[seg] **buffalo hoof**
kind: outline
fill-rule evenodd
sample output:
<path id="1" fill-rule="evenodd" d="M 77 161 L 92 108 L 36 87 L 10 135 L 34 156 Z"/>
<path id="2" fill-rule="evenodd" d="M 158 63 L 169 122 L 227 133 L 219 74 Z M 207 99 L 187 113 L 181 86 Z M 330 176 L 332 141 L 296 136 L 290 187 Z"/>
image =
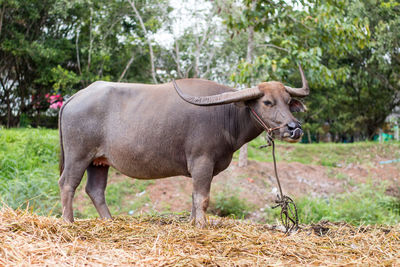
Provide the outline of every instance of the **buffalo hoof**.
<path id="1" fill-rule="evenodd" d="M 198 228 L 202 229 L 207 228 L 208 224 L 206 218 L 204 218 L 200 219 L 194 220 L 194 224 L 196 228 Z"/>
<path id="2" fill-rule="evenodd" d="M 73 219 L 63 217 L 63 220 L 62 221 L 66 224 L 70 224 L 74 223 L 74 219 L 72 218 Z"/>
<path id="3" fill-rule="evenodd" d="M 206 219 L 205 217 L 203 218 L 193 218 L 192 215 L 189 219 L 189 223 L 196 227 L 197 228 L 198 228 L 202 229 L 207 228 L 208 224 Z"/>

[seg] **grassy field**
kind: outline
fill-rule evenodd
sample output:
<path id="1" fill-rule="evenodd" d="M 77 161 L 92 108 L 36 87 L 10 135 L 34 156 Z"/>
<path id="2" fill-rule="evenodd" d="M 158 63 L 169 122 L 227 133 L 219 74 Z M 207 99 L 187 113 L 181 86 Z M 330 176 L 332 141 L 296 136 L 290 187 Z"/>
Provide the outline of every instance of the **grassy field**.
<path id="1" fill-rule="evenodd" d="M 305 164 L 310 164 L 335 167 L 352 163 L 355 164 L 368 164 L 378 155 L 383 158 L 390 157 L 388 158 L 396 159 L 400 158 L 400 142 L 389 142 L 381 144 L 374 142 L 340 143 L 299 144 L 292 144 L 280 142 L 277 142 L 276 149 L 277 161 L 297 162 Z M 272 161 L 271 153 L 265 153 L 265 149 L 259 149 L 260 146 L 265 144 L 263 136 L 262 136 L 250 142 L 249 157 L 250 159 L 260 161 Z M 239 155 L 236 153 L 235 158 Z"/>
<path id="2" fill-rule="evenodd" d="M 0 197 L 2 202 L 15 209 L 19 207 L 30 209 L 41 215 L 60 215 L 60 209 L 58 182 L 58 155 L 59 151 L 58 134 L 57 130 L 39 129 L 2 129 L 0 133 Z M 301 222 L 306 223 L 317 222 L 321 220 L 344 221 L 357 225 L 364 224 L 395 224 L 400 222 L 400 199 L 385 194 L 386 183 L 369 183 L 357 185 L 357 190 L 325 198 L 304 197 L 296 200 L 299 209 Z M 371 142 L 350 144 L 277 144 L 277 156 L 279 161 L 297 162 L 334 168 L 338 166 L 350 164 L 370 164 L 380 158 L 400 158 L 400 143 L 379 144 Z M 106 198 L 113 214 L 126 214 L 144 205 L 149 205 L 150 200 L 145 189 L 154 181 L 121 180 L 112 183 L 107 187 Z M 251 205 L 247 205 L 245 199 L 240 199 L 233 193 L 228 193 L 215 196 L 212 209 L 215 214 L 224 215 L 232 214 L 238 218 L 244 218 L 252 209 Z M 249 156 L 250 160 L 265 161 L 272 161 L 270 153 L 257 148 L 264 143 L 263 138 L 259 138 L 250 143 Z M 84 206 L 77 215 L 79 218 L 96 217 L 97 214 L 92 204 L 86 200 Z M 267 209 L 264 218 L 266 222 L 274 222 L 277 217 L 277 212 Z M 131 201 L 128 208 L 121 204 L 127 200 Z M 131 196 L 137 196 L 133 201 Z M 337 179 L 344 179 L 338 175 Z"/>

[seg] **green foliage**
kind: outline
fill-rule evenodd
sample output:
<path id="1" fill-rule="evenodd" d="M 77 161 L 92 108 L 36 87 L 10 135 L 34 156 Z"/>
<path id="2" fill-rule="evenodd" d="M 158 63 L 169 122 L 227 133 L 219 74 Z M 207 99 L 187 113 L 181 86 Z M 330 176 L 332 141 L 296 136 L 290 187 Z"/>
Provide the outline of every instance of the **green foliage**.
<path id="1" fill-rule="evenodd" d="M 71 1 L 61 0 L 40 1 L 14 0 L 5 0 L 0 2 L 0 65 L 2 66 L 0 76 L 0 123 L 9 127 L 18 125 L 21 114 L 36 124 L 41 124 L 39 119 L 41 113 L 46 111 L 49 106 L 44 97 L 47 93 L 58 93 L 67 97 L 97 80 L 108 80 L 117 81 L 124 78 L 132 81 L 149 82 L 151 77 L 149 69 L 150 63 L 148 52 L 144 47 L 146 43 L 145 34 L 138 25 L 138 21 L 131 8 L 128 1 L 105 1 L 75 0 Z M 165 9 L 167 4 L 156 1 L 135 1 L 149 32 L 156 32 L 162 25 L 162 17 L 158 14 Z M 125 77 L 121 76 L 125 69 L 130 70 L 125 72 Z M 26 124 L 27 120 L 22 123 Z"/>
<path id="2" fill-rule="evenodd" d="M 296 65 L 297 61 L 303 65 L 311 88 L 311 93 L 306 102 L 310 110 L 304 117 L 305 122 L 304 127 L 318 137 L 322 132 L 321 126 L 327 122 L 331 125 L 330 134 L 350 134 L 370 139 L 378 127 L 382 126 L 386 117 L 400 104 L 398 96 L 400 91 L 398 55 L 399 47 L 400 10 L 397 1 L 354 0 L 350 1 L 318 1 L 314 2 L 294 1 L 278 1 L 270 2 L 245 0 L 240 2 L 234 1 L 219 1 L 219 5 L 225 12 L 223 16 L 228 27 L 235 33 L 240 33 L 251 27 L 264 38 L 256 40 L 256 58 L 252 64 L 242 59 L 237 65 L 237 69 L 231 76 L 232 81 L 248 85 L 262 81 L 279 80 L 290 85 L 298 85 L 300 81 Z"/>
<path id="3" fill-rule="evenodd" d="M 57 130 L 40 129 L 9 129 L 7 130 L 0 130 L 0 205 L 3 203 L 13 208 L 24 208 L 28 207 L 39 214 L 46 215 L 51 214 L 60 215 L 61 209 L 58 183 L 59 173 L 58 169 L 59 151 L 59 139 Z M 130 211 L 136 211 L 151 201 L 145 189 L 155 181 L 126 179 L 122 181 L 114 181 L 110 179 L 106 191 L 106 200 L 112 213 L 116 214 L 127 213 Z M 83 189 L 86 183 L 86 178 L 84 178 L 77 190 L 77 195 L 82 194 L 83 202 L 75 206 L 76 216 L 83 218 L 98 216 L 97 212 L 89 199 Z M 116 171 L 110 170 L 111 173 Z"/>
<path id="4" fill-rule="evenodd" d="M 0 130 L 0 197 L 3 202 L 13 208 L 21 207 L 24 208 L 28 206 L 39 213 L 46 215 L 54 209 L 57 214 L 60 210 L 59 204 L 58 177 L 58 139 L 56 131 L 52 130 L 36 129 L 19 129 L 17 130 Z"/>
<path id="5" fill-rule="evenodd" d="M 66 92 L 71 89 L 69 88 L 74 88 L 80 81 L 80 77 L 75 73 L 73 71 L 69 71 L 63 68 L 59 65 L 58 66 L 51 69 L 51 71 L 52 77 L 50 81 L 53 82 L 53 90 L 58 91 Z"/>
<path id="6" fill-rule="evenodd" d="M 324 199 L 320 198 L 312 198 L 306 197 L 296 201 L 298 208 L 300 222 L 306 224 L 318 222 L 322 220 L 337 221 L 344 221 L 354 225 L 369 224 L 397 224 L 400 220 L 400 213 L 398 209 L 396 209 L 396 204 L 399 200 L 389 196 L 385 195 L 384 185 L 377 186 L 372 184 L 363 184 L 357 191 L 353 192 L 345 193 L 341 195 Z"/>
<path id="7" fill-rule="evenodd" d="M 227 191 L 229 190 L 225 190 L 216 194 L 215 199 L 210 203 L 210 207 L 209 209 L 212 213 L 222 217 L 231 216 L 241 219 L 245 218 L 252 210 L 252 206 L 244 199 L 239 198 L 237 192 Z"/>
<path id="8" fill-rule="evenodd" d="M 5 0 L 0 2 L 0 67 L 0 124 L 8 126 L 44 125 L 41 117 L 46 111 L 47 116 L 57 116 L 47 111 L 49 106 L 44 96 L 48 93 L 59 93 L 67 97 L 97 80 L 152 83 L 148 42 L 149 37 L 153 47 L 158 80 L 166 83 L 172 78 L 199 77 L 212 79 L 227 84 L 253 86 L 262 81 L 278 80 L 292 86 L 298 86 L 300 82 L 297 63 L 302 63 L 311 88 L 311 95 L 305 100 L 310 112 L 299 116 L 304 122 L 304 129 L 311 132 L 317 141 L 324 132 L 321 127 L 326 123 L 330 124 L 330 133 L 338 138 L 344 135 L 354 135 L 362 139 L 371 138 L 378 127 L 382 126 L 386 118 L 400 103 L 399 63 L 400 13 L 398 0 L 306 1 L 235 1 L 231 0 L 207 2 L 189 12 L 194 22 L 181 34 L 175 37 L 171 47 L 160 45 L 154 36 L 160 33 L 174 33 L 177 18 L 171 15 L 182 11 L 172 9 L 165 0 L 135 1 L 135 5 L 141 15 L 147 32 L 143 31 L 128 1 L 53 0 L 47 1 Z M 245 61 L 249 28 L 254 29 L 254 60 L 250 63 Z"/>

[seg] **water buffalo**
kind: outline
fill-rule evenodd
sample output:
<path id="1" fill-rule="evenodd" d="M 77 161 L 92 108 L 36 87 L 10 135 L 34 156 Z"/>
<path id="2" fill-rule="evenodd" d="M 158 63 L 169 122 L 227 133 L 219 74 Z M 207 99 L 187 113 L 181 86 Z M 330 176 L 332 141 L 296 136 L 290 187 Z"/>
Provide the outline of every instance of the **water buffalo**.
<path id="1" fill-rule="evenodd" d="M 273 132 L 282 139 L 291 142 L 298 142 L 302 135 L 301 126 L 290 112 L 304 111 L 305 107 L 301 102 L 290 97 L 302 97 L 308 95 L 309 89 L 303 70 L 299 67 L 303 84 L 303 88 L 291 88 L 279 82 L 264 82 L 255 87 L 238 91 L 211 81 L 199 79 L 183 79 L 176 82 L 157 85 L 136 84 L 130 83 L 96 82 L 72 96 L 61 108 L 59 116 L 59 129 L 61 148 L 60 170 L 61 174 L 59 181 L 61 196 L 63 218 L 69 222 L 73 222 L 73 199 L 75 191 L 86 169 L 87 173 L 86 190 L 101 218 L 111 218 L 105 199 L 105 191 L 109 166 L 113 167 L 125 175 L 139 179 L 154 179 L 180 175 L 193 178 L 192 208 L 191 217 L 197 226 L 205 226 L 205 212 L 208 206 L 210 187 L 213 177 L 228 167 L 236 150 L 262 133 L 263 129 L 249 110 L 255 111 L 267 126 L 272 127 L 282 126 Z"/>

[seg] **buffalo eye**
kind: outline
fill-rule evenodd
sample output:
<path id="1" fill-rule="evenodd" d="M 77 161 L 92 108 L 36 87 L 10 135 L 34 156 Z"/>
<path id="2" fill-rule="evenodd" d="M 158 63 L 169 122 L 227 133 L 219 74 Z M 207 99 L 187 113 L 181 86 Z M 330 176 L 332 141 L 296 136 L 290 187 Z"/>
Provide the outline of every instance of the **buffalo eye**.
<path id="1" fill-rule="evenodd" d="M 262 102 L 267 106 L 272 106 L 272 102 L 268 100 Z"/>

